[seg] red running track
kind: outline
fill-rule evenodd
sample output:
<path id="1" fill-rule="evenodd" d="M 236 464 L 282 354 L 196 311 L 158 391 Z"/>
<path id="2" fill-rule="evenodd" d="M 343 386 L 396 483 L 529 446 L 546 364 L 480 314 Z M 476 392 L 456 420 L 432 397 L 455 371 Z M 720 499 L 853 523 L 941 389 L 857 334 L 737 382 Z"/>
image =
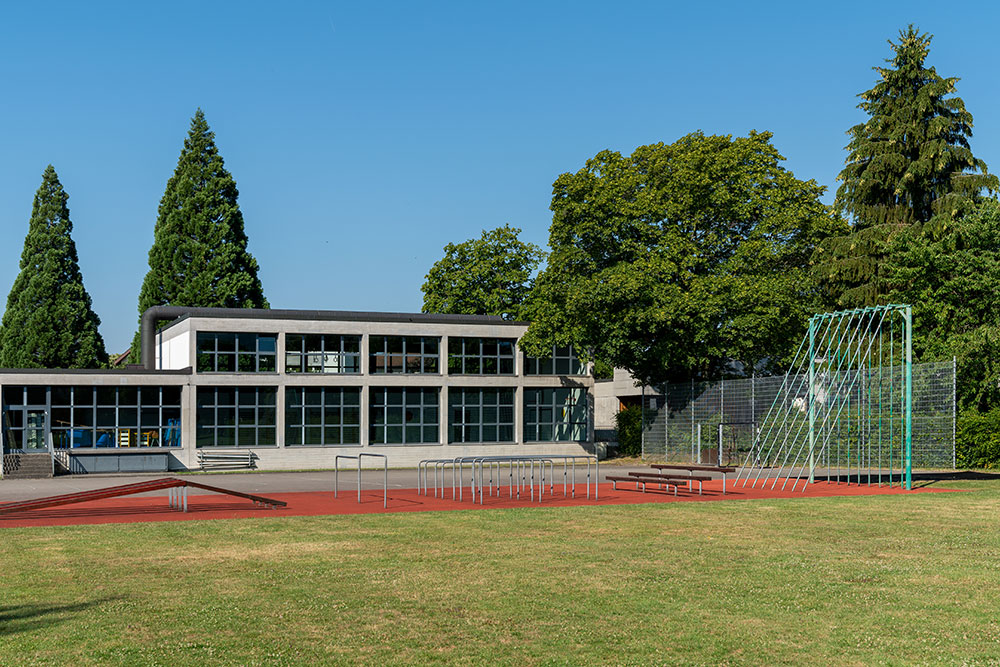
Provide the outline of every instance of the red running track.
<path id="1" fill-rule="evenodd" d="M 721 493 L 721 479 L 704 483 L 704 495 L 683 490 L 675 497 L 672 491 L 661 491 L 649 485 L 646 493 L 634 490 L 634 484 L 620 483 L 616 491 L 610 483 L 601 483 L 598 500 L 588 499 L 581 483 L 576 498 L 564 498 L 561 485 L 555 485 L 555 494 L 547 494 L 541 503 L 526 498 L 509 498 L 505 486 L 500 497 L 487 495 L 482 505 L 472 503 L 466 486 L 465 501 L 451 500 L 450 489 L 446 498 L 420 495 L 415 489 L 389 490 L 388 507 L 383 509 L 383 490 L 363 490 L 361 504 L 357 502 L 357 490 L 342 490 L 336 500 L 331 492 L 309 492 L 269 493 L 269 497 L 288 502 L 287 507 L 272 509 L 255 507 L 250 502 L 217 495 L 189 495 L 189 511 L 185 513 L 168 508 L 166 496 L 148 496 L 116 498 L 0 516 L 0 527 L 46 526 L 244 518 L 364 514 L 505 508 L 583 506 L 787 498 L 888 495 L 945 492 L 954 490 L 927 487 L 907 492 L 898 487 L 853 485 L 819 482 L 797 491 L 743 488 L 729 481 L 726 494 Z"/>

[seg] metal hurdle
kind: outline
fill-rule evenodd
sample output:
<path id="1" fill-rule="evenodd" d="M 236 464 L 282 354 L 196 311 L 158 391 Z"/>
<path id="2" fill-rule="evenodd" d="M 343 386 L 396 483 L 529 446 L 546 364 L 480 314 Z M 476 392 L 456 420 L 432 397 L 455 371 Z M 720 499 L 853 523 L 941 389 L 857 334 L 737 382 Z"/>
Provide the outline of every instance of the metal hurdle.
<path id="1" fill-rule="evenodd" d="M 370 453 L 360 453 L 356 455 L 335 455 L 334 497 L 337 498 L 339 489 L 339 460 L 343 459 L 352 460 L 357 460 L 357 489 L 358 503 L 361 504 L 362 474 L 362 457 L 373 457 L 382 459 L 384 471 L 383 496 L 383 506 L 387 509 L 387 498 L 388 476 L 387 456 L 382 454 Z"/>

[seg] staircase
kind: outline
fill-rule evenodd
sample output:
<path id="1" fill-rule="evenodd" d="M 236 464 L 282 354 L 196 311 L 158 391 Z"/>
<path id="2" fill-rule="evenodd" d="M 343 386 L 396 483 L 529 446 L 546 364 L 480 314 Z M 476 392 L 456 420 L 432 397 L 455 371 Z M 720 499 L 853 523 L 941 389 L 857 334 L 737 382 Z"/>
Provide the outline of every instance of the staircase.
<path id="1" fill-rule="evenodd" d="M 53 464 L 51 455 L 47 453 L 8 453 L 3 455 L 3 477 L 9 479 L 44 478 L 49 478 L 53 476 Z"/>

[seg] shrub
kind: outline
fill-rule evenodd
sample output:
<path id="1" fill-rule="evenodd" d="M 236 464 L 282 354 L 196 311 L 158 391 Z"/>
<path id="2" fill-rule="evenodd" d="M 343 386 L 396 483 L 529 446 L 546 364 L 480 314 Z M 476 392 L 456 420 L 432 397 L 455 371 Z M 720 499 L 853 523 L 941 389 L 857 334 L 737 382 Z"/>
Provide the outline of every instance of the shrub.
<path id="1" fill-rule="evenodd" d="M 972 409 L 962 411 L 958 416 L 956 447 L 956 462 L 959 468 L 1000 468 L 1000 408 L 995 408 L 987 412 L 982 412 Z"/>
<path id="2" fill-rule="evenodd" d="M 637 405 L 618 412 L 615 416 L 615 424 L 619 446 L 618 451 L 620 456 L 642 456 L 642 409 Z"/>

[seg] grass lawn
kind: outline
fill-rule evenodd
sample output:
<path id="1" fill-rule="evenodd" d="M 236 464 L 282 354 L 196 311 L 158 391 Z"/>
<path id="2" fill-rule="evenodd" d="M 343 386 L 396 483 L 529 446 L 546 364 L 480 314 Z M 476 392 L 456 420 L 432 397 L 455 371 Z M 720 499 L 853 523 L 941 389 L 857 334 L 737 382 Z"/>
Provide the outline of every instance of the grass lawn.
<path id="1" fill-rule="evenodd" d="M 968 493 L 545 509 L 530 509 L 12 529 L 0 529 L 0 664 L 154 664 L 505 663 L 907 664 L 916 663 L 1000 664 L 1000 478 L 996 481 L 948 482 Z"/>

